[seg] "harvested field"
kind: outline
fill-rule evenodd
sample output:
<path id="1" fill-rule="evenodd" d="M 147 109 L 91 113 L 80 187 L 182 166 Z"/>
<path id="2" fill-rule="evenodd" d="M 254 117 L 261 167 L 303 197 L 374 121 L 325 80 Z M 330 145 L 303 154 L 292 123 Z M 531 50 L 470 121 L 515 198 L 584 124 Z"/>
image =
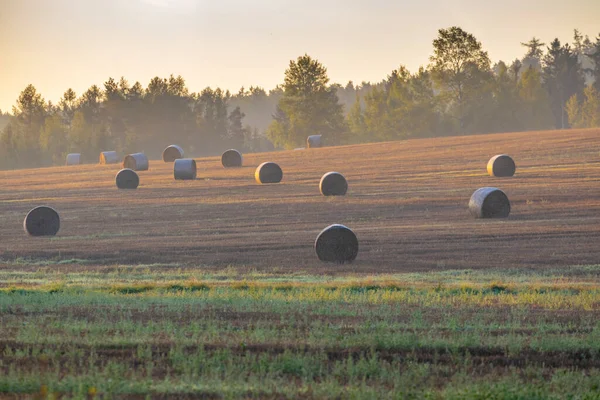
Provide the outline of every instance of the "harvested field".
<path id="1" fill-rule="evenodd" d="M 243 169 L 223 169 L 219 157 L 197 159 L 198 179 L 186 181 L 173 180 L 173 165 L 155 162 L 136 191 L 120 191 L 113 185 L 118 166 L 76 166 L 0 173 L 0 398 L 233 398 L 372 399 L 376 398 L 487 399 L 596 399 L 600 385 L 600 226 L 600 130 L 581 131 L 540 132 L 448 138 L 247 155 Z M 320 263 L 312 248 L 317 234 L 330 223 L 345 224 L 357 234 L 361 249 L 355 262 L 341 265 Z M 498 187 L 511 198 L 511 216 L 501 220 L 473 219 L 467 206 L 474 189 L 488 186 Z M 23 233 L 21 223 L 30 208 L 42 204 L 54 207 L 61 215 L 61 229 L 55 238 L 32 238 Z M 343 197 L 323 197 L 318 190 L 322 174 L 333 169 L 347 176 L 350 191 Z M 500 152 L 511 153 L 518 165 L 517 175 L 508 179 L 487 176 L 486 160 Z M 284 169 L 284 180 L 278 185 L 258 185 L 253 178 L 256 165 L 271 159 Z"/>
<path id="2" fill-rule="evenodd" d="M 518 133 L 429 139 L 317 149 L 306 152 L 293 151 L 245 155 L 245 166 L 239 169 L 222 169 L 220 157 L 198 159 L 198 178 L 193 181 L 173 181 L 172 164 L 154 162 L 137 193 L 119 192 L 113 185 L 118 166 L 90 165 L 0 172 L 0 258 L 6 261 L 22 258 L 85 259 L 100 265 L 168 263 L 218 269 L 229 266 L 258 270 L 305 271 L 312 273 L 384 273 L 449 269 L 504 267 L 543 267 L 597 263 L 600 258 L 600 129 Z M 345 266 L 321 265 L 311 247 L 320 230 L 332 223 L 342 223 L 355 231 L 362 246 L 356 262 Z M 505 220 L 478 221 L 469 217 L 467 204 L 475 188 L 494 185 L 506 192 L 512 202 L 511 216 Z M 61 215 L 61 232 L 53 239 L 29 239 L 22 234 L 21 223 L 27 211 L 40 203 L 54 207 Z M 327 198 L 319 195 L 319 179 L 326 171 L 337 170 L 347 178 L 351 187 L 345 197 Z M 519 167 L 515 178 L 494 178 L 487 175 L 486 164 L 490 157 L 501 152 L 510 153 Z M 258 186 L 253 179 L 254 169 L 265 160 L 275 161 L 285 172 L 282 184 Z"/>

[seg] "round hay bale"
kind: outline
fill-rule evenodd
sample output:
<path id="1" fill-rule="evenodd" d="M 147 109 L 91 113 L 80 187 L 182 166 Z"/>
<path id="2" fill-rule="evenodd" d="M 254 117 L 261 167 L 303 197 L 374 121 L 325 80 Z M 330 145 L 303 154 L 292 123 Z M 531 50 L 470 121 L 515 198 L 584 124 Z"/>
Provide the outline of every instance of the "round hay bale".
<path id="1" fill-rule="evenodd" d="M 282 169 L 280 168 L 278 164 L 271 162 L 264 162 L 258 166 L 255 172 L 255 178 L 257 183 L 264 184 L 273 183 L 277 183 L 281 182 L 283 175 Z"/>
<path id="2" fill-rule="evenodd" d="M 329 172 L 321 177 L 319 186 L 321 194 L 325 196 L 342 196 L 346 194 L 348 187 L 347 181 L 344 176 L 340 173 L 336 172 Z"/>
<path id="3" fill-rule="evenodd" d="M 53 208 L 45 206 L 40 206 L 30 210 L 24 220 L 23 225 L 25 232 L 32 236 L 52 236 L 56 235 L 60 228 L 60 218 L 58 213 Z"/>
<path id="4" fill-rule="evenodd" d="M 68 166 L 73 165 L 77 165 L 81 164 L 81 154 L 79 153 L 71 153 L 67 155 L 66 160 L 66 165 Z"/>
<path id="5" fill-rule="evenodd" d="M 494 156 L 490 159 L 487 165 L 487 171 L 490 176 L 499 177 L 510 177 L 514 176 L 516 170 L 516 166 L 514 161 L 509 155 L 504 154 Z"/>
<path id="6" fill-rule="evenodd" d="M 184 152 L 182 148 L 180 146 L 176 145 L 171 145 L 164 149 L 162 156 L 164 162 L 173 162 L 178 159 L 182 159 L 184 156 Z"/>
<path id="7" fill-rule="evenodd" d="M 143 153 L 133 153 L 135 154 L 130 154 L 125 157 L 123 163 L 123 168 L 130 169 L 134 171 L 147 171 L 149 168 L 149 162 L 147 156 Z"/>
<path id="8" fill-rule="evenodd" d="M 334 262 L 342 264 L 346 262 L 351 262 L 355 260 L 358 254 L 358 239 L 352 230 L 343 225 L 334 224 L 329 226 L 319 233 L 314 245 L 316 253 L 319 259 L 324 262 Z"/>
<path id="9" fill-rule="evenodd" d="M 116 151 L 106 151 L 100 153 L 99 162 L 101 164 L 115 164 L 119 162 L 118 156 Z"/>
<path id="10" fill-rule="evenodd" d="M 177 180 L 192 180 L 196 179 L 197 174 L 197 170 L 196 161 L 193 159 L 176 159 L 174 162 L 174 178 Z"/>
<path id="11" fill-rule="evenodd" d="M 115 179 L 118 189 L 136 189 L 139 185 L 139 176 L 133 169 L 125 168 L 118 172 Z"/>
<path id="12" fill-rule="evenodd" d="M 492 187 L 484 187 L 475 191 L 471 197 L 469 204 L 470 213 L 476 218 L 505 218 L 509 216 L 511 208 L 510 202 L 507 196 L 502 190 Z"/>
<path id="13" fill-rule="evenodd" d="M 234 149 L 229 149 L 222 154 L 222 164 L 225 168 L 236 167 L 242 167 L 243 163 L 243 158 L 242 154 L 238 151 Z"/>
<path id="14" fill-rule="evenodd" d="M 309 135 L 307 139 L 307 148 L 317 148 L 322 147 L 322 135 Z"/>

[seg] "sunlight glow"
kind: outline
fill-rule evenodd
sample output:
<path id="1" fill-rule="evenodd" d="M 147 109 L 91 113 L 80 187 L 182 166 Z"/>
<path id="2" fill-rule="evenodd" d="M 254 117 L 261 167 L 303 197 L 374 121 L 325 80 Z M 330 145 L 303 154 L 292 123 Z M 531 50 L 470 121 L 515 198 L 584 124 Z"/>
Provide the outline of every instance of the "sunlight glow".
<path id="1" fill-rule="evenodd" d="M 149 5 L 163 8 L 174 9 L 179 9 L 183 8 L 186 9 L 195 8 L 198 4 L 198 0 L 140 0 L 140 2 Z"/>

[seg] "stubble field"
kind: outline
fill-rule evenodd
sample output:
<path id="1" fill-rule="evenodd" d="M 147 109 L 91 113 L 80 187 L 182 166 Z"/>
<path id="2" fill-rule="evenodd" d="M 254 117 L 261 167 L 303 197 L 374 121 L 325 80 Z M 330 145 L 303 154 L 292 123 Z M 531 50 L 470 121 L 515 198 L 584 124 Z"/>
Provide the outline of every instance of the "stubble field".
<path id="1" fill-rule="evenodd" d="M 598 398 L 600 393 L 600 205 L 600 129 L 443 138 L 247 155 L 242 169 L 223 170 L 218 157 L 198 159 L 198 180 L 174 181 L 171 164 L 152 160 L 136 191 L 118 191 L 113 181 L 119 166 L 90 165 L 0 172 L 0 393 L 63 397 L 161 397 L 171 395 L 194 397 L 317 398 L 552 398 Z M 319 263 L 312 246 L 320 230 L 331 223 L 343 223 L 356 232 L 361 247 L 356 262 L 342 265 Z M 492 185 L 505 191 L 513 205 L 509 219 L 475 220 L 466 207 L 473 190 Z M 41 204 L 53 206 L 61 214 L 61 231 L 54 238 L 30 238 L 24 234 L 21 222 L 29 209 Z M 328 171 L 342 172 L 350 182 L 346 197 L 326 198 L 318 193 L 319 178 Z M 511 178 L 491 178 L 484 170 L 489 157 L 509 153 L 517 163 L 517 175 Z M 276 161 L 285 172 L 282 184 L 260 186 L 254 182 L 253 171 L 263 161 Z"/>

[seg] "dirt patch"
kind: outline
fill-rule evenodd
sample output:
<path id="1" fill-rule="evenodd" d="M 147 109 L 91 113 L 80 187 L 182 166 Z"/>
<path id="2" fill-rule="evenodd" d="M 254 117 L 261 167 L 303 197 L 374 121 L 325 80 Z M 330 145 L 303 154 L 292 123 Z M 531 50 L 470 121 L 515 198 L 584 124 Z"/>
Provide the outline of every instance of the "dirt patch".
<path id="1" fill-rule="evenodd" d="M 83 259 L 101 265 L 170 263 L 209 270 L 233 266 L 240 270 L 266 270 L 301 271 L 324 274 L 394 272 L 497 267 L 542 267 L 597 263 L 600 258 L 600 200 L 596 191 L 600 176 L 597 150 L 600 146 L 600 130 L 571 130 L 560 132 L 534 132 L 432 139 L 320 149 L 309 152 L 278 152 L 265 155 L 245 154 L 246 169 L 224 169 L 217 157 L 202 160 L 202 180 L 183 182 L 172 179 L 172 165 L 158 162 L 144 176 L 142 195 L 132 197 L 114 188 L 114 176 L 119 166 L 101 168 L 91 165 L 24 170 L 16 176 L 0 171 L 3 187 L 0 196 L 0 258 Z M 356 231 L 360 245 L 358 259 L 350 264 L 330 265 L 319 262 L 312 247 L 316 236 L 327 224 L 341 223 Z M 475 188 L 497 186 L 509 196 L 512 206 L 511 216 L 504 220 L 482 221 L 469 218 L 467 203 Z M 33 206 L 47 204 L 59 210 L 62 228 L 55 238 L 28 238 L 21 230 L 22 219 Z M 325 198 L 319 194 L 319 180 L 323 171 L 336 170 L 345 175 L 351 187 L 345 197 Z M 512 178 L 492 178 L 486 172 L 486 161 L 500 148 L 511 155 L 520 167 Z M 257 185 L 253 180 L 253 169 L 264 159 L 274 160 L 285 170 L 285 180 L 279 185 Z M 68 264 L 64 270 L 81 268 L 76 264 Z"/>

